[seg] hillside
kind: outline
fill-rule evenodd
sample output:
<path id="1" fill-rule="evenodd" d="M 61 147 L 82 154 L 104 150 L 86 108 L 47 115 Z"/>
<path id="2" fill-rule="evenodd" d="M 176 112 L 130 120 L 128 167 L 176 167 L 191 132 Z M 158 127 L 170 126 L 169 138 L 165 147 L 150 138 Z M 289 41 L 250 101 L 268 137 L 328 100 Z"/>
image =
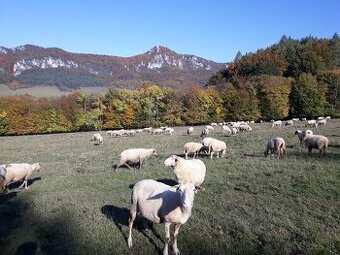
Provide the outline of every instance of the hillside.
<path id="1" fill-rule="evenodd" d="M 213 74 L 225 68 L 225 64 L 213 62 L 194 55 L 179 54 L 163 46 L 156 46 L 142 54 L 130 57 L 124 57 L 90 54 L 83 54 L 71 53 L 58 48 L 45 48 L 32 45 L 25 45 L 14 48 L 10 48 L 0 47 L 0 83 L 6 84 L 12 88 L 19 88 L 40 85 L 57 86 L 60 90 L 75 89 L 81 87 L 107 87 L 111 86 L 129 88 L 134 88 L 146 81 L 155 83 L 161 86 L 168 86 L 176 88 L 181 88 L 196 85 L 203 86 Z"/>

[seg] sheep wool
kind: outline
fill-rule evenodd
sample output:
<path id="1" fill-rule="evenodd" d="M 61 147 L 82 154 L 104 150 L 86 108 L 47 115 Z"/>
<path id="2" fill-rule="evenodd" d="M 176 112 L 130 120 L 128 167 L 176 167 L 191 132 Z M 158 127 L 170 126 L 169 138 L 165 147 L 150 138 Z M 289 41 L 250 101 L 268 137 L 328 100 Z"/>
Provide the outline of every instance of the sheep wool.
<path id="1" fill-rule="evenodd" d="M 176 180 L 180 183 L 185 182 L 190 182 L 194 184 L 196 186 L 200 186 L 204 181 L 206 173 L 206 167 L 203 161 L 196 159 L 187 160 L 176 155 L 172 155 L 164 161 L 164 165 L 173 167 L 175 176 L 176 176 Z"/>
<path id="2" fill-rule="evenodd" d="M 129 221 L 129 226 L 128 247 L 132 248 L 132 226 L 137 214 L 140 213 L 145 218 L 156 223 L 165 223 L 165 233 L 163 254 L 168 255 L 168 247 L 170 239 L 170 228 L 172 223 L 175 224 L 173 248 L 174 253 L 178 255 L 180 253 L 177 244 L 177 235 L 182 224 L 186 223 L 191 215 L 195 192 L 195 186 L 191 183 L 182 183 L 178 185 L 176 189 L 170 186 L 151 179 L 146 179 L 137 182 L 134 186 L 132 191 L 131 200 L 132 201 L 131 205 Z"/>

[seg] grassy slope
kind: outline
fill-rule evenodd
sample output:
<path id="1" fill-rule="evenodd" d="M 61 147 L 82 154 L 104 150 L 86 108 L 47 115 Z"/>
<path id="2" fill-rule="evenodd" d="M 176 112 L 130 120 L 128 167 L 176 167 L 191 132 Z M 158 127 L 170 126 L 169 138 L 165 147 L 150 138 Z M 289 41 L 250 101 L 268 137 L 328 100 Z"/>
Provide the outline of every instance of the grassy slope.
<path id="1" fill-rule="evenodd" d="M 42 162 L 43 168 L 41 172 L 33 174 L 29 191 L 19 190 L 14 184 L 8 193 L 0 196 L 0 254 L 44 254 L 154 254 L 161 253 L 163 246 L 163 225 L 155 225 L 149 230 L 141 219 L 137 221 L 133 234 L 133 248 L 128 250 L 126 240 L 128 232 L 127 221 L 130 203 L 131 186 L 138 180 L 147 178 L 160 179 L 168 182 L 174 177 L 172 171 L 163 165 L 163 160 L 171 154 L 182 154 L 182 145 L 188 141 L 200 141 L 198 127 L 192 137 L 185 134 L 186 128 L 177 128 L 174 136 L 155 136 L 140 134 L 135 137 L 113 138 L 104 137 L 104 145 L 94 146 L 90 141 L 91 133 L 84 133 L 7 137 L 0 138 L 0 162 L 5 163 L 16 162 Z M 227 158 L 210 160 L 209 158 L 202 158 L 207 166 L 207 175 L 204 185 L 206 190 L 196 195 L 192 217 L 182 228 L 179 237 L 179 248 L 183 254 L 336 254 L 340 249 L 340 149 L 335 147 L 330 147 L 325 157 L 320 157 L 316 151 L 311 156 L 307 155 L 306 149 L 299 148 L 297 137 L 293 135 L 296 127 L 283 127 L 279 129 L 271 129 L 267 123 L 253 125 L 253 133 L 227 137 L 216 131 L 212 136 L 226 141 L 229 150 Z M 115 174 L 111 169 L 121 150 L 132 147 L 157 147 L 160 156 L 149 159 L 141 171 L 122 168 Z M 279 160 L 263 157 L 264 146 L 267 139 L 274 136 L 282 136 L 288 145 L 288 160 Z M 340 120 L 332 120 L 327 125 L 314 131 L 329 137 L 332 145 L 340 145 Z"/>

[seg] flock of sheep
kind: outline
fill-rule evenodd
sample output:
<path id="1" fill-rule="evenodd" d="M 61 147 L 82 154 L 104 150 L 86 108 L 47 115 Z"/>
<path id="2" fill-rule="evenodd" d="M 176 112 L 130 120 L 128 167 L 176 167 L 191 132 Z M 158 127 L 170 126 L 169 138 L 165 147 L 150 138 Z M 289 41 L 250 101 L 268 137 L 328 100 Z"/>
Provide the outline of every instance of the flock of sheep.
<path id="1" fill-rule="evenodd" d="M 201 190 L 206 174 L 206 167 L 203 161 L 196 158 L 201 153 L 208 155 L 212 159 L 216 152 L 217 158 L 225 156 L 227 149 L 225 142 L 208 136 L 211 131 L 220 126 L 221 131 L 232 135 L 238 132 L 251 132 L 250 123 L 236 122 L 238 123 L 213 123 L 204 127 L 201 133 L 202 140 L 201 143 L 195 142 L 188 142 L 184 144 L 184 150 L 185 158 L 176 155 L 172 155 L 163 161 L 163 165 L 174 168 L 173 169 L 176 180 L 178 184 L 174 186 L 170 186 L 160 182 L 151 179 L 147 179 L 139 181 L 135 184 L 132 190 L 130 214 L 129 219 L 129 227 L 128 246 L 132 247 L 132 227 L 137 213 L 139 213 L 145 218 L 153 222 L 165 224 L 165 243 L 163 254 L 168 254 L 168 247 L 170 240 L 170 228 L 171 224 L 175 224 L 174 233 L 173 250 L 175 254 L 179 254 L 177 239 L 180 227 L 190 218 L 195 194 L 199 190 Z M 28 189 L 27 182 L 33 172 L 42 168 L 39 162 L 34 164 L 9 164 L 0 166 L 0 192 L 4 191 L 8 186 L 8 184 L 14 181 L 23 180 L 21 187 Z M 114 171 L 124 165 L 130 168 L 130 164 L 138 164 L 140 169 L 147 158 L 153 155 L 157 156 L 157 150 L 154 148 L 132 148 L 124 150 L 120 153 L 118 161 Z M 314 135 L 311 130 L 297 130 L 294 134 L 298 136 L 301 146 L 305 145 L 308 149 L 309 153 L 314 149 L 318 149 L 323 156 L 329 144 L 328 138 L 321 135 Z M 147 132 L 154 135 L 161 134 L 166 134 L 173 135 L 174 128 L 163 127 L 157 129 L 147 128 L 139 130 L 129 130 L 107 131 L 105 135 L 114 137 L 129 136 L 143 132 Z M 285 140 L 280 137 L 276 137 L 269 140 L 266 145 L 264 156 L 266 157 L 270 154 L 276 154 L 278 158 L 286 157 L 287 155 Z M 97 145 L 104 144 L 104 139 L 100 133 L 95 133 L 91 138 Z M 186 134 L 191 135 L 194 131 L 194 127 L 189 127 Z M 280 126 L 277 121 L 272 121 L 272 127 Z M 190 154 L 193 158 L 189 159 Z"/>

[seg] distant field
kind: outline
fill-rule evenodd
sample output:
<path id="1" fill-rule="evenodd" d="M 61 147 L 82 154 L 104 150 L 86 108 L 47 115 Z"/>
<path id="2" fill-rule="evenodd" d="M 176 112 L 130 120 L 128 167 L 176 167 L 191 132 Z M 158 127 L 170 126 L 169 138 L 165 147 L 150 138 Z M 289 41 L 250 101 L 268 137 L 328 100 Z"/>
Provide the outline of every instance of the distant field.
<path id="1" fill-rule="evenodd" d="M 28 88 L 22 88 L 14 90 L 10 89 L 7 85 L 1 84 L 0 85 L 0 96 L 8 96 L 23 95 L 27 94 L 36 97 L 56 97 L 69 94 L 73 92 L 80 91 L 82 91 L 90 94 L 91 93 L 99 93 L 104 94 L 108 91 L 108 87 L 85 87 L 75 90 L 71 91 L 67 91 L 67 92 L 59 90 L 58 87 L 54 86 L 36 86 Z"/>
<path id="2" fill-rule="evenodd" d="M 0 163 L 23 162 L 31 163 L 40 162 L 43 166 L 42 171 L 33 174 L 28 191 L 18 189 L 14 183 L 7 194 L 0 195 L 0 254 L 161 254 L 163 247 L 164 226 L 155 224 L 153 229 L 147 229 L 141 220 L 136 222 L 133 232 L 133 246 L 130 251 L 127 246 L 128 229 L 127 225 L 132 185 L 141 179 L 150 178 L 170 183 L 174 178 L 173 171 L 163 165 L 163 160 L 172 154 L 182 155 L 184 142 L 201 141 L 199 137 L 200 127 L 196 127 L 193 136 L 186 136 L 186 127 L 177 127 L 173 136 L 141 134 L 134 137 L 113 138 L 104 136 L 104 145 L 96 146 L 89 141 L 93 132 L 28 136 L 0 137 Z M 272 129 L 268 123 L 252 124 L 253 132 L 227 137 L 217 130 L 211 136 L 225 141 L 228 148 L 227 158 L 213 159 L 202 157 L 207 167 L 205 190 L 196 194 L 192 216 L 181 228 L 178 244 L 181 254 L 340 254 L 340 120 L 332 120 L 324 127 L 312 130 L 316 133 L 328 136 L 331 144 L 324 158 L 315 151 L 309 156 L 306 149 L 300 147 L 294 132 L 300 126 Z M 122 168 L 115 174 L 110 167 L 116 163 L 119 154 L 123 149 L 133 147 L 156 147 L 160 156 L 148 159 L 141 171 Z M 262 157 L 266 141 L 273 136 L 282 136 L 288 144 L 288 158 L 284 160 Z"/>

